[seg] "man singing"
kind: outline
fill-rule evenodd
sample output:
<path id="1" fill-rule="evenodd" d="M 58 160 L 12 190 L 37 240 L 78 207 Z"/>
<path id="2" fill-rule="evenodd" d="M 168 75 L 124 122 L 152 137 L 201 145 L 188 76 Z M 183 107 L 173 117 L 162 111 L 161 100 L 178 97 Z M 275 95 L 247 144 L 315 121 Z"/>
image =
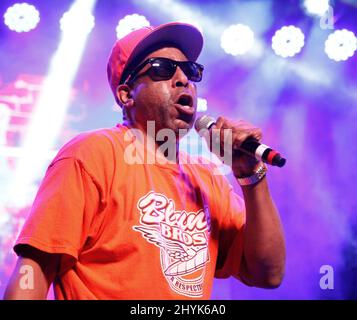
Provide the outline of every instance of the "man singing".
<path id="1" fill-rule="evenodd" d="M 115 127 L 82 133 L 64 146 L 49 166 L 40 187 L 28 218 L 16 242 L 14 249 L 18 256 L 18 261 L 5 293 L 5 299 L 45 299 L 52 282 L 56 299 L 209 299 L 214 277 L 220 278 L 235 277 L 247 285 L 265 288 L 276 288 L 281 284 L 285 263 L 285 243 L 278 212 L 269 193 L 265 164 L 243 153 L 234 153 L 231 165 L 232 171 L 242 189 L 244 199 L 237 195 L 223 175 L 213 174 L 217 168 L 213 163 L 194 163 L 182 160 L 183 154 L 180 150 L 180 132 L 190 129 L 194 125 L 197 103 L 196 83 L 202 79 L 204 67 L 196 62 L 203 45 L 202 35 L 194 26 L 182 23 L 168 23 L 155 28 L 147 27 L 134 31 L 116 42 L 109 58 L 107 71 L 109 83 L 116 101 L 122 107 L 124 122 Z M 261 130 L 244 121 L 237 121 L 219 117 L 215 129 L 221 131 L 221 139 L 218 143 L 223 145 L 223 131 L 231 131 L 233 144 L 236 148 L 248 138 L 261 139 Z M 33 287 L 23 286 L 23 266 L 32 271 Z M 164 143 L 175 148 L 174 156 L 169 152 L 162 147 Z M 171 132 L 167 139 L 158 138 L 161 132 Z"/>

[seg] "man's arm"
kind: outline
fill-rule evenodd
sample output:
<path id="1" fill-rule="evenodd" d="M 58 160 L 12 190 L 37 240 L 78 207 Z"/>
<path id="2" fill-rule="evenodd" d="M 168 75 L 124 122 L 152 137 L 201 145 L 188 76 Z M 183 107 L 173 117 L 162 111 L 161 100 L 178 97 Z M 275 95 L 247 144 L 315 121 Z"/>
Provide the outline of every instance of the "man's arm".
<path id="1" fill-rule="evenodd" d="M 49 254 L 28 246 L 21 256 L 18 259 L 16 266 L 10 279 L 4 295 L 4 300 L 45 300 L 47 297 L 48 291 L 51 284 L 54 280 L 58 269 L 60 259 L 60 255 L 56 254 Z"/>
<path id="2" fill-rule="evenodd" d="M 239 275 L 240 279 L 245 283 L 249 285 L 266 288 L 277 288 L 281 283 L 283 278 L 285 266 L 285 242 L 278 212 L 271 197 L 268 186 L 266 176 L 261 180 L 255 184 L 242 187 L 246 210 L 246 224 L 244 230 L 243 253 Z M 221 137 L 220 141 L 221 147 L 224 140 L 224 130 L 229 129 L 232 136 L 232 143 L 235 148 L 239 148 L 243 141 L 249 138 L 253 138 L 260 142 L 262 137 L 262 133 L 260 129 L 243 120 L 234 121 L 219 117 L 216 122 L 215 128 L 220 130 Z M 260 162 L 254 158 L 241 152 L 234 152 L 232 159 L 232 170 L 235 177 L 248 177 L 252 175 L 260 165 Z M 232 146 L 228 146 L 228 150 L 232 150 Z"/>
<path id="3" fill-rule="evenodd" d="M 249 285 L 266 288 L 277 288 L 281 283 L 284 275 L 285 263 L 285 242 L 281 224 L 278 212 L 270 195 L 266 178 L 264 178 L 256 184 L 242 187 L 246 209 L 246 223 L 244 231 L 244 237 L 243 256 L 240 274 L 242 281 Z"/>

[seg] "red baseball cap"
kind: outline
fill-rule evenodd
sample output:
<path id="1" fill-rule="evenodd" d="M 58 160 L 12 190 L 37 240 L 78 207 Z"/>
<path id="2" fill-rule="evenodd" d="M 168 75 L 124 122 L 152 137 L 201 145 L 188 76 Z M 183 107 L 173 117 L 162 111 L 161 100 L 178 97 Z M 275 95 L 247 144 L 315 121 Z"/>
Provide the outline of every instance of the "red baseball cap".
<path id="1" fill-rule="evenodd" d="M 116 41 L 110 54 L 107 66 L 107 75 L 110 86 L 117 102 L 116 91 L 119 84 L 123 82 L 133 68 L 148 54 L 156 49 L 160 46 L 170 45 L 176 47 L 181 50 L 190 61 L 196 61 L 203 47 L 203 37 L 200 31 L 192 25 L 185 23 L 173 22 L 154 27 L 144 27 L 134 31 L 122 38 Z"/>

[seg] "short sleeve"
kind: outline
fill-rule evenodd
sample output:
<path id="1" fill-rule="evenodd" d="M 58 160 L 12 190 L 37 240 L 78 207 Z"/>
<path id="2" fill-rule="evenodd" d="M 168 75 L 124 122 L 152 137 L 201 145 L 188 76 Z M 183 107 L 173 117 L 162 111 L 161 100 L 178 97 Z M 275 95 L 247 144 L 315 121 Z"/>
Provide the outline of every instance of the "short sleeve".
<path id="1" fill-rule="evenodd" d="M 238 277 L 243 251 L 243 240 L 244 242 L 243 234 L 245 223 L 245 217 L 246 219 L 244 200 L 239 195 L 234 192 L 233 188 L 225 177 L 220 177 L 220 181 L 218 185 L 220 194 L 220 196 L 216 198 L 221 200 L 217 202 L 217 209 L 221 214 L 222 219 L 220 224 L 219 237 L 218 254 L 215 273 L 215 278 L 226 278 L 230 276 Z"/>
<path id="2" fill-rule="evenodd" d="M 48 169 L 39 189 L 29 215 L 14 246 L 14 251 L 19 255 L 26 244 L 48 253 L 63 254 L 69 255 L 77 261 L 79 253 L 85 243 L 91 225 L 99 204 L 99 193 L 95 184 L 92 178 L 84 169 L 78 160 L 71 158 L 64 158 L 53 162 Z"/>

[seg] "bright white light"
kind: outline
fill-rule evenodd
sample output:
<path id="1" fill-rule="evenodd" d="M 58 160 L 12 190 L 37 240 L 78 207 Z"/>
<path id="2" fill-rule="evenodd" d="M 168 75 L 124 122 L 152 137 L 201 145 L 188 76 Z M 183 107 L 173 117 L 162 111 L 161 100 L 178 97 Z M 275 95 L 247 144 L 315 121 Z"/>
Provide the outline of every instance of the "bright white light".
<path id="1" fill-rule="evenodd" d="M 11 30 L 18 32 L 27 32 L 34 29 L 40 21 L 40 14 L 38 10 L 32 5 L 25 3 L 18 3 L 8 8 L 4 15 L 4 22 L 9 28 Z"/>
<path id="2" fill-rule="evenodd" d="M 0 230 L 3 230 L 3 226 L 4 227 L 9 223 L 11 218 L 12 218 L 10 214 L 0 205 Z"/>
<path id="3" fill-rule="evenodd" d="M 208 105 L 207 100 L 203 98 L 198 97 L 197 102 L 197 112 L 203 112 L 207 111 Z"/>
<path id="4" fill-rule="evenodd" d="M 200 26 L 206 35 L 206 40 L 208 40 L 207 37 L 214 38 L 219 38 L 221 34 L 225 27 L 224 23 L 218 17 L 208 16 L 201 11 L 198 7 L 186 4 L 182 1 L 178 0 L 131 0 L 136 6 L 140 7 L 144 10 L 150 10 L 151 13 L 155 15 L 162 14 L 166 17 L 168 21 L 173 21 L 188 22 L 196 26 L 201 32 Z M 215 48 L 214 41 L 207 41 L 205 46 Z"/>
<path id="5" fill-rule="evenodd" d="M 6 144 L 6 137 L 7 131 L 10 121 L 11 114 L 11 110 L 9 106 L 6 104 L 0 103 L 0 149 L 1 147 L 1 146 Z"/>
<path id="6" fill-rule="evenodd" d="M 248 26 L 240 24 L 232 25 L 226 29 L 224 31 L 221 37 L 221 46 L 223 50 L 227 53 L 235 56 L 238 55 L 242 55 L 248 52 L 252 47 L 254 43 L 254 34 L 252 30 Z"/>
<path id="7" fill-rule="evenodd" d="M 329 58 L 336 61 L 344 61 L 353 56 L 355 51 L 357 50 L 357 39 L 352 31 L 349 31 L 345 29 L 337 30 L 329 35 L 325 43 L 325 51 Z"/>
<path id="8" fill-rule="evenodd" d="M 10 238 L 12 230 L 12 222 L 13 218 L 9 212 L 3 207 L 1 203 L 0 204 L 0 243 L 3 247 L 4 243 L 4 238 L 6 239 Z M 3 248 L 4 247 L 0 248 L 3 249 Z M 0 251 L 4 251 L 2 250 L 0 250 Z M 0 257 L 1 259 L 1 255 Z"/>
<path id="9" fill-rule="evenodd" d="M 39 175 L 43 175 L 44 166 L 49 162 L 42 157 L 47 152 L 53 149 L 65 117 L 71 93 L 72 83 L 77 71 L 86 42 L 88 34 L 88 28 L 79 28 L 75 31 L 66 27 L 63 32 L 58 48 L 51 60 L 50 64 L 50 68 L 31 119 L 24 142 L 22 143 L 23 157 L 19 159 L 16 169 L 15 176 L 9 190 L 8 202 L 13 205 L 18 205 L 18 199 L 20 194 L 25 194 L 28 189 L 38 177 Z M 76 0 L 69 11 L 69 15 L 80 24 L 82 17 L 90 16 L 97 0 Z"/>
<path id="10" fill-rule="evenodd" d="M 298 28 L 294 26 L 285 26 L 280 29 L 276 31 L 275 35 L 272 38 L 272 48 L 276 54 L 285 58 L 288 57 L 292 57 L 301 51 L 301 50 L 304 45 L 304 35 L 302 31 Z"/>
<path id="11" fill-rule="evenodd" d="M 5 146 L 0 145 L 0 157 L 11 158 L 20 158 L 26 155 L 26 151 L 25 149 L 21 147 L 17 147 Z M 51 160 L 55 157 L 58 152 L 58 150 L 50 150 L 52 151 L 41 150 L 42 153 L 37 155 L 37 157 L 42 159 L 46 161 L 50 161 Z"/>
<path id="12" fill-rule="evenodd" d="M 306 10 L 307 13 L 313 15 L 322 16 L 328 11 L 329 7 L 329 0 L 304 0 L 304 6 Z"/>
<path id="13" fill-rule="evenodd" d="M 150 22 L 147 20 L 145 16 L 137 14 L 130 14 L 132 15 L 127 15 L 119 21 L 117 26 L 116 29 L 116 34 L 118 39 L 122 38 L 131 32 L 140 29 L 140 28 L 150 26 Z"/>
<path id="14" fill-rule="evenodd" d="M 95 24 L 95 18 L 91 13 L 87 11 L 83 11 L 83 6 L 78 6 L 71 8 L 69 11 L 65 12 L 60 20 L 60 28 L 63 32 L 84 34 L 89 34 L 93 28 Z"/>

